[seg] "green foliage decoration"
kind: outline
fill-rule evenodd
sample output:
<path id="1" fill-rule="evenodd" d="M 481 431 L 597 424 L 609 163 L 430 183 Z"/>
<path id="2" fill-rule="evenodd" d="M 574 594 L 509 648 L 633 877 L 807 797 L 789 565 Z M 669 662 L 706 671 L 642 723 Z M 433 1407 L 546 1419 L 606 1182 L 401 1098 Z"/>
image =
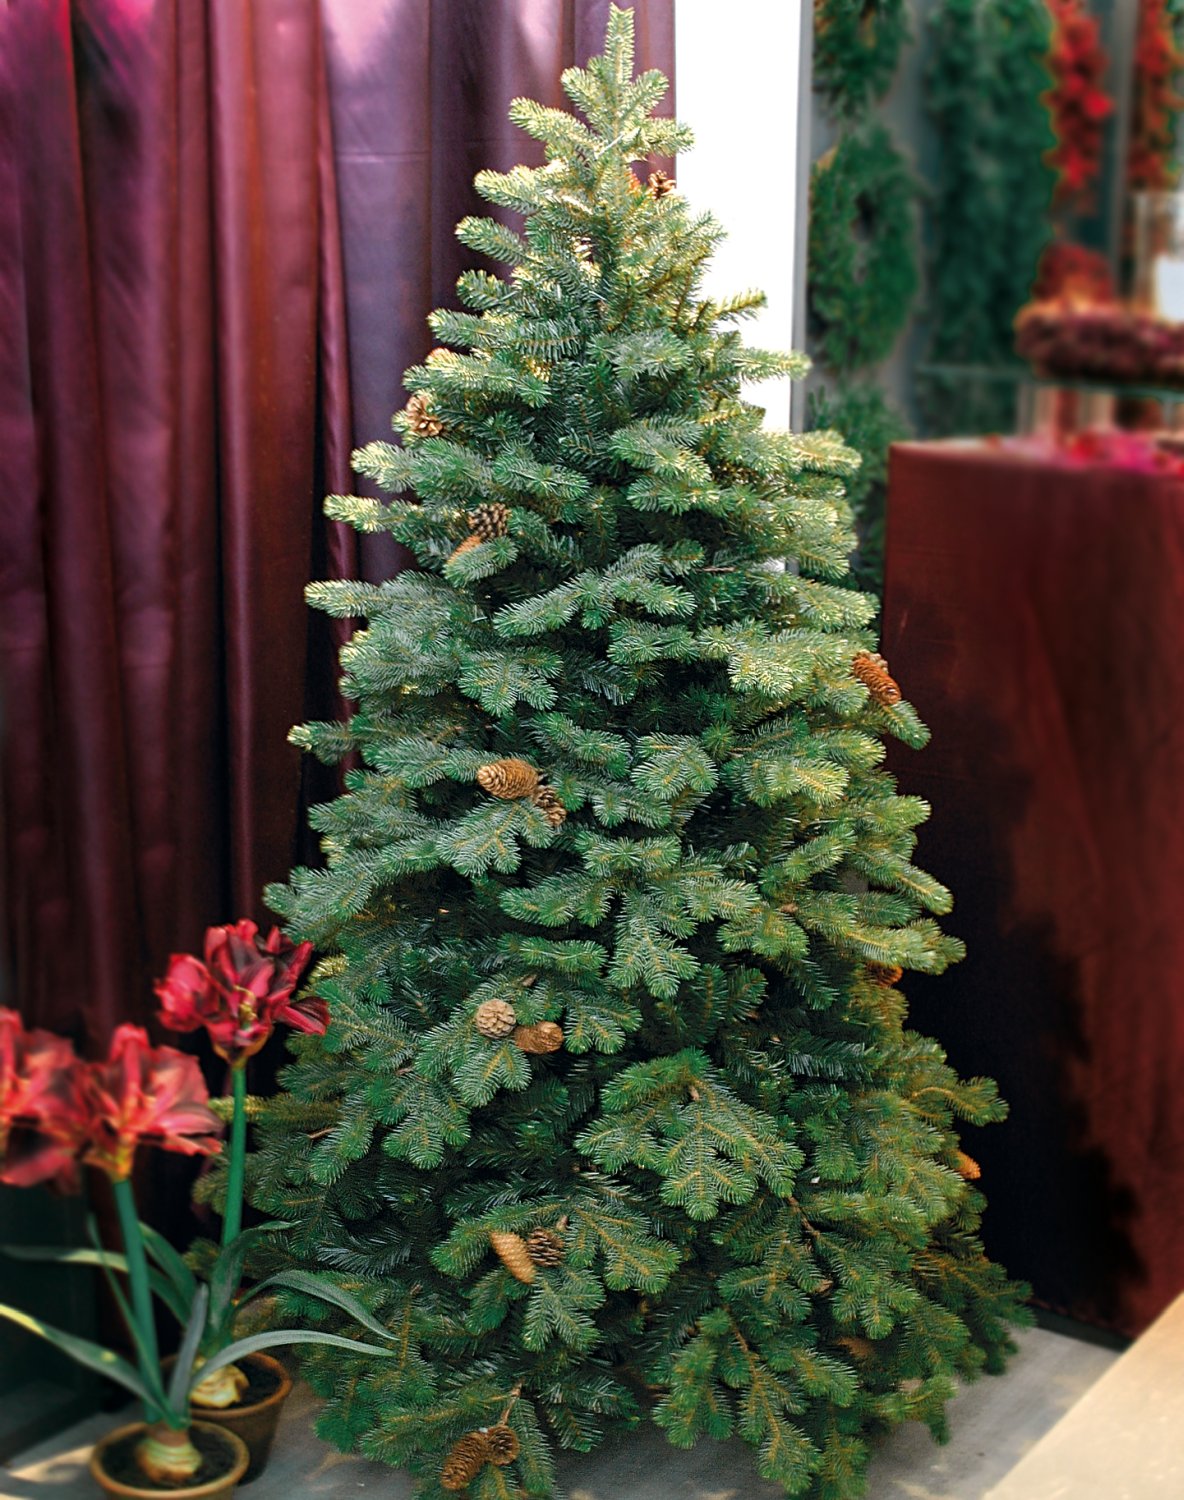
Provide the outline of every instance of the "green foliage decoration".
<path id="1" fill-rule="evenodd" d="M 919 282 L 916 262 L 915 181 L 884 127 L 874 125 L 843 137 L 833 150 L 815 162 L 811 178 L 808 271 L 809 308 L 818 352 L 829 369 L 845 373 L 875 364 L 888 355 L 906 323 Z"/>
<path id="2" fill-rule="evenodd" d="M 355 461 L 393 496 L 388 503 L 332 498 L 329 513 L 404 541 L 422 568 L 381 584 L 314 585 L 320 607 L 366 619 L 341 654 L 351 723 L 302 726 L 294 741 L 330 762 L 351 756 L 342 796 L 312 812 L 327 860 L 268 893 L 291 932 L 321 947 L 311 983 L 333 1014 L 326 1036 L 294 1038 L 281 1094 L 258 1105 L 249 1192 L 292 1227 L 257 1268 L 327 1271 L 392 1334 L 397 1358 L 309 1355 L 304 1369 L 325 1403 L 317 1428 L 331 1442 L 410 1469 L 427 1500 L 442 1500 L 441 1466 L 491 1423 L 512 1428 L 513 1461 L 481 1466 L 467 1492 L 477 1500 L 554 1496 L 554 1448 L 584 1449 L 640 1419 L 639 1381 L 658 1392 L 652 1415 L 676 1447 L 737 1433 L 755 1448 L 759 1473 L 791 1495 L 840 1500 L 860 1495 L 873 1436 L 911 1419 L 941 1435 L 953 1381 L 1002 1367 L 1022 1293 L 983 1254 L 977 1231 L 984 1198 L 960 1173 L 956 1123 L 1003 1116 L 993 1084 L 957 1078 L 935 1043 L 909 1032 L 893 968 L 939 974 L 962 950 L 939 926 L 951 895 L 911 860 L 926 804 L 901 794 L 882 764 L 887 737 L 920 747 L 927 735 L 910 704 L 878 705 L 850 669 L 871 648 L 875 601 L 849 587 L 851 452 L 831 434 L 770 432 L 740 387 L 753 374 L 805 372 L 802 358 L 748 349 L 736 327 L 761 297 L 708 298 L 701 278 L 722 229 L 677 193 L 648 194 L 631 164 L 690 147 L 687 130 L 652 113 L 667 85 L 658 73 L 632 74 L 632 13 L 611 9 L 605 54 L 562 78 L 582 117 L 515 100 L 511 118 L 546 146 L 546 165 L 478 175 L 485 199 L 525 215 L 521 235 L 476 218 L 458 227 L 464 243 L 504 255 L 507 275 L 461 278 L 467 312 L 432 316 L 444 352 L 407 372 L 422 433 L 400 415 L 401 442 L 370 444 Z M 501 756 L 536 766 L 568 815 L 555 827 L 530 800 L 486 796 L 475 772 Z M 521 1027 L 558 1026 L 563 1046 L 538 1054 L 476 1028 L 476 1011 L 497 999 Z M 508 507 L 507 535 L 472 545 L 467 511 L 496 501 Z M 283 1313 L 333 1327 L 336 1311 L 281 1285 Z"/>
<path id="3" fill-rule="evenodd" d="M 971 374 L 972 370 L 1000 372 L 1013 364 L 1013 319 L 1027 298 L 1047 239 L 1054 176 L 1043 158 L 1054 142 L 1041 95 L 1050 82 L 1044 63 L 1052 28 L 1045 0 L 941 0 L 929 16 L 931 58 L 926 80 L 926 100 L 938 150 L 936 181 L 925 201 L 928 278 L 929 365 L 957 367 L 954 373 L 928 373 L 922 383 L 921 398 L 928 429 L 936 435 L 1009 429 L 1014 419 L 1015 387 L 1010 381 Z"/>
<path id="4" fill-rule="evenodd" d="M 814 82 L 833 115 L 844 120 L 860 119 L 871 104 L 888 92 L 903 48 L 912 37 L 906 0 L 814 0 Z"/>
<path id="5" fill-rule="evenodd" d="M 855 516 L 860 546 L 852 559 L 852 580 L 860 587 L 877 592 L 883 584 L 885 512 L 889 446 L 909 436 L 909 426 L 877 386 L 863 383 L 846 383 L 829 390 L 812 391 L 808 406 L 808 424 L 811 429 L 830 429 L 842 433 L 844 441 L 862 457 L 859 470 L 847 482 L 847 499 Z"/>

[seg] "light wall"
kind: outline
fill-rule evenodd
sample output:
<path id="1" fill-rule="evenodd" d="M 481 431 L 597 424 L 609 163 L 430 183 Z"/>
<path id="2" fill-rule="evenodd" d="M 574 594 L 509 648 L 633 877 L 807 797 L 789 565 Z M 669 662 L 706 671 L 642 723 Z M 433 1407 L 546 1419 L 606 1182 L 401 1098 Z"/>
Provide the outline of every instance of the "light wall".
<path id="1" fill-rule="evenodd" d="M 677 116 L 695 131 L 696 148 L 678 158 L 677 185 L 692 207 L 712 210 L 729 234 L 717 253 L 705 285 L 710 293 L 730 293 L 757 286 L 768 294 L 768 308 L 744 327 L 746 342 L 782 350 L 802 344 L 801 297 L 804 290 L 804 237 L 799 232 L 805 208 L 800 171 L 801 146 L 800 91 L 803 33 L 803 0 L 675 0 L 675 77 Z M 789 381 L 768 381 L 753 386 L 745 395 L 767 408 L 767 425 L 784 428 L 792 422 Z"/>

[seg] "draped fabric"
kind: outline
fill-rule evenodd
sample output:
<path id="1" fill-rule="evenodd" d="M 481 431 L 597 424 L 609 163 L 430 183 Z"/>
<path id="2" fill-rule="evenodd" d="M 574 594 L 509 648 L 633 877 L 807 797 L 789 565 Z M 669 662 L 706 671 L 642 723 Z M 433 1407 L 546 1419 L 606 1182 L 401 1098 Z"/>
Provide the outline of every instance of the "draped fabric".
<path id="1" fill-rule="evenodd" d="M 349 446 L 387 434 L 403 368 L 427 352 L 426 312 L 448 301 L 465 256 L 451 233 L 458 217 L 480 209 L 470 184 L 477 167 L 538 159 L 536 147 L 505 122 L 508 100 L 526 92 L 559 103 L 558 72 L 600 49 L 608 0 L 9 0 L 0 10 L 0 709 L 4 719 L 0 872 L 6 995 L 31 1021 L 68 1031 L 95 1049 L 115 1022 L 148 1018 L 151 980 L 172 949 L 195 947 L 206 924 L 262 911 L 261 889 L 307 851 L 302 800 L 322 792 L 285 738 L 293 721 L 335 713 L 332 637 L 301 597 L 309 577 L 389 574 L 402 559 L 374 544 L 359 562 L 353 534 L 321 520 L 321 495 L 350 488 Z M 638 5 L 639 62 L 672 71 L 672 0 Z"/>
<path id="2" fill-rule="evenodd" d="M 933 732 L 929 747 L 892 758 L 903 788 L 932 802 L 932 818 L 920 831 L 919 862 L 952 887 L 956 905 L 947 925 L 967 942 L 968 957 L 936 981 L 908 975 L 911 1025 L 942 1040 L 959 1072 L 995 1076 L 1011 1109 L 1007 1123 L 967 1133 L 965 1146 L 983 1167 L 986 1248 L 1051 1308 L 1134 1336 L 1184 1289 L 1184 934 L 1178 906 L 1184 883 L 1184 825 L 1177 796 L 1184 777 L 1184 666 L 1179 623 L 1184 571 L 1184 483 L 1171 477 L 1032 462 L 975 445 L 899 445 L 892 451 L 883 646 L 893 672 Z"/>

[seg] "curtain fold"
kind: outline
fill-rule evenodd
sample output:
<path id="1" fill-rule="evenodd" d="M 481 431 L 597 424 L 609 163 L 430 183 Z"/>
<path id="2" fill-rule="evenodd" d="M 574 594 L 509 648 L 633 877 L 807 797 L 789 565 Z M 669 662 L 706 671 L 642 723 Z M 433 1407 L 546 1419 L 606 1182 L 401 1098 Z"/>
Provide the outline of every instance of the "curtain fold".
<path id="1" fill-rule="evenodd" d="M 524 93 L 560 104 L 559 72 L 601 49 L 609 0 L 10 0 L 0 7 L 0 703 L 4 997 L 28 1017 L 98 1047 L 113 1024 L 151 1015 L 150 982 L 173 950 L 194 948 L 207 924 L 262 911 L 262 885 L 311 855 L 303 804 L 332 792 L 332 781 L 285 742 L 291 723 L 338 713 L 333 652 L 343 633 L 304 608 L 303 584 L 323 576 L 385 577 L 407 561 L 387 538 L 364 539 L 320 517 L 324 492 L 350 490 L 349 449 L 389 433 L 390 414 L 405 402 L 400 374 L 430 348 L 427 312 L 455 301 L 454 280 L 472 257 L 453 237 L 457 219 L 486 209 L 470 184 L 478 168 L 539 160 L 538 148 L 506 121 L 509 100 Z M 638 65 L 673 72 L 673 0 L 637 4 Z"/>
<path id="2" fill-rule="evenodd" d="M 259 909 L 262 881 L 284 875 L 296 846 L 301 766 L 285 735 L 304 710 L 308 679 L 333 679 L 327 649 L 309 631 L 301 590 L 316 566 L 351 564 L 345 537 L 328 538 L 318 512 L 322 491 L 344 485 L 349 437 L 344 315 L 318 0 L 257 0 L 235 6 L 178 0 L 17 0 L 0 14 L 0 99 L 6 140 L 0 275 L 6 334 L 0 356 L 0 449 L 6 546 L 0 560 L 0 634 L 3 642 L 5 954 L 13 997 L 30 1018 L 99 1041 L 118 1020 L 144 1020 L 151 1006 L 149 982 L 172 948 L 194 946 L 207 923 Z"/>

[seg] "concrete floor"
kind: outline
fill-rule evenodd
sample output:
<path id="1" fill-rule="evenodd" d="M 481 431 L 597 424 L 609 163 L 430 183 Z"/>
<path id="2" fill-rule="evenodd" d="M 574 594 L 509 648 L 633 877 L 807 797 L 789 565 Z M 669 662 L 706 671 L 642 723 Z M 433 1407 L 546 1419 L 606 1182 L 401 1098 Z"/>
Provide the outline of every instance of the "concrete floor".
<path id="1" fill-rule="evenodd" d="M 1112 1351 L 1036 1328 L 1021 1335 L 1021 1351 L 1003 1378 L 985 1378 L 958 1396 L 950 1407 L 952 1442 L 937 1448 L 924 1430 L 913 1425 L 894 1434 L 873 1461 L 868 1500 L 980 1500 L 1119 1357 Z M 689 1453 L 671 1449 L 657 1430 L 650 1427 L 606 1445 L 590 1456 L 564 1456 L 559 1474 L 567 1500 L 783 1500 L 783 1491 L 756 1478 L 750 1450 L 739 1441 L 720 1446 L 705 1442 Z M 367 1495 L 390 1500 L 409 1500 L 413 1488 L 405 1475 L 384 1466 L 337 1454 L 312 1435 L 313 1398 L 299 1386 L 287 1406 L 276 1451 L 265 1475 L 242 1493 L 245 1500 L 340 1500 Z M 110 1416 L 90 1418 L 54 1440 L 15 1458 L 0 1474 L 0 1500 L 94 1500 L 85 1465 L 89 1446 L 116 1422 Z"/>

